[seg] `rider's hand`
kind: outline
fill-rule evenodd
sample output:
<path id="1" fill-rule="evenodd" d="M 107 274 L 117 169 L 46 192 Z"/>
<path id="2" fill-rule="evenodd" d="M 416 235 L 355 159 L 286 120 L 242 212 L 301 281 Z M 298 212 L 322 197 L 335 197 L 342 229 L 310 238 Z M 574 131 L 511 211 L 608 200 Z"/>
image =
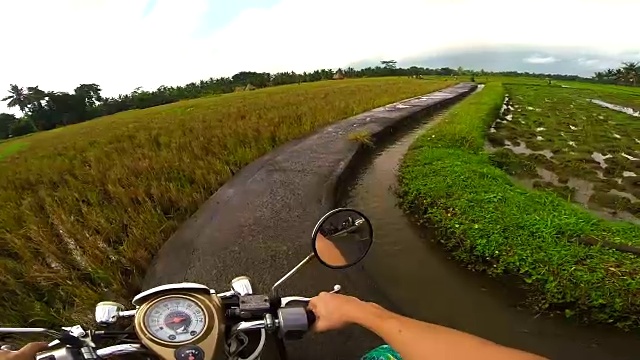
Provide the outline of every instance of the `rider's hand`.
<path id="1" fill-rule="evenodd" d="M 34 342 L 26 345 L 17 351 L 10 351 L 0 350 L 0 360 L 34 360 L 37 353 L 48 349 L 48 344 L 44 342 Z"/>
<path id="2" fill-rule="evenodd" d="M 315 331 L 320 332 L 337 329 L 341 328 L 355 321 L 355 315 L 365 307 L 366 303 L 354 297 L 331 293 L 323 292 L 311 299 L 308 306 L 314 313 L 316 317 L 316 321 L 313 328 Z"/>

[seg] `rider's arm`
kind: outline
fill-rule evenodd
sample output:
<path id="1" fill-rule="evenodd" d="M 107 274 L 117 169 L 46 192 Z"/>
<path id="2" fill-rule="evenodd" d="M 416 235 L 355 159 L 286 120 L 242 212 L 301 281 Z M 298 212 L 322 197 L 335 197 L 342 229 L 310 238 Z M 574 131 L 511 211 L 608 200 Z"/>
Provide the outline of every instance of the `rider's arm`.
<path id="1" fill-rule="evenodd" d="M 364 302 L 356 298 L 335 294 L 323 293 L 311 300 L 309 307 L 315 312 L 317 317 L 316 330 L 321 331 L 339 328 L 350 323 L 361 325 L 379 336 L 406 360 L 431 359 L 484 359 L 535 360 L 544 358 L 526 352 L 502 346 L 481 338 L 459 331 L 405 317 L 391 312 L 376 304 Z"/>
<path id="2" fill-rule="evenodd" d="M 508 359 L 512 360 L 521 359 L 542 359 L 538 356 L 514 349 L 505 347 L 481 338 L 456 330 L 437 325 L 419 321 L 393 313 L 375 304 L 364 303 L 361 310 L 355 313 L 354 322 L 370 330 L 382 338 L 406 360 L 431 358 L 436 359 L 484 359 L 491 360 Z"/>
<path id="3" fill-rule="evenodd" d="M 0 360 L 34 360 L 37 353 L 46 350 L 48 347 L 47 343 L 39 342 L 34 343 L 30 343 L 26 345 L 17 351 L 10 351 L 0 350 Z"/>
<path id="4" fill-rule="evenodd" d="M 334 244 L 334 243 L 326 238 L 319 232 L 317 233 L 315 247 L 319 257 L 326 263 L 332 266 L 339 266 L 347 264 L 346 260 L 338 248 Z"/>

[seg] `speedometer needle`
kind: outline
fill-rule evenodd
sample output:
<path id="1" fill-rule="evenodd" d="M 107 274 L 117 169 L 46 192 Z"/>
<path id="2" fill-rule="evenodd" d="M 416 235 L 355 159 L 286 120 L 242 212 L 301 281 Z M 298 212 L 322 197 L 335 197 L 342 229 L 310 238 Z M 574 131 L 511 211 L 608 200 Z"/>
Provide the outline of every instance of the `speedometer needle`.
<path id="1" fill-rule="evenodd" d="M 174 318 L 169 322 L 172 323 L 179 323 L 187 319 L 183 317 L 176 317 Z"/>

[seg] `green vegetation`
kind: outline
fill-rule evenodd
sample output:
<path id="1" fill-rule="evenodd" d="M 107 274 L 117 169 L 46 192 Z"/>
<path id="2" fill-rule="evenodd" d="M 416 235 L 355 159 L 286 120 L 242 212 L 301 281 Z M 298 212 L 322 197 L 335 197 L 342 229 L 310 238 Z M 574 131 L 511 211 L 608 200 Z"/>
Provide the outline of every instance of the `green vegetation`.
<path id="1" fill-rule="evenodd" d="M 26 142 L 22 141 L 12 141 L 5 144 L 4 143 L 0 143 L 0 160 L 1 160 L 5 157 L 14 153 L 27 147 L 28 145 Z"/>
<path id="2" fill-rule="evenodd" d="M 398 68 L 396 60 L 382 60 L 380 66 L 357 69 L 350 67 L 343 69 L 322 69 L 304 73 L 286 72 L 273 73 L 246 71 L 242 71 L 230 77 L 211 78 L 190 83 L 183 86 L 162 86 L 150 91 L 138 87 L 128 94 L 122 94 L 115 97 L 103 97 L 101 87 L 97 84 L 80 84 L 72 93 L 42 90 L 37 86 L 20 87 L 16 84 L 11 84 L 7 95 L 0 101 L 6 101 L 8 107 L 16 107 L 25 115 L 20 119 L 11 114 L 0 113 L 0 139 L 9 138 L 83 122 L 98 117 L 134 109 L 142 109 L 188 99 L 290 84 L 297 84 L 334 79 L 379 77 L 386 76 L 403 76 L 422 79 L 433 76 L 455 78 L 464 76 L 469 81 L 488 81 L 488 77 L 508 77 L 510 81 L 547 82 L 553 80 L 574 80 L 632 85 L 636 84 L 640 67 L 634 62 L 623 63 L 623 67 L 617 70 L 610 69 L 606 72 L 598 73 L 591 79 L 582 78 L 574 75 L 521 73 L 512 71 L 492 72 L 471 70 L 460 67 L 456 69 L 445 67 L 435 69 L 413 66 L 406 68 Z"/>
<path id="3" fill-rule="evenodd" d="M 621 244 L 640 246 L 640 228 L 629 223 L 604 221 L 575 205 L 546 190 L 527 190 L 513 183 L 508 174 L 491 165 L 506 154 L 495 154 L 490 157 L 483 149 L 487 130 L 497 117 L 504 97 L 504 89 L 500 83 L 489 83 L 484 90 L 471 96 L 451 109 L 441 122 L 421 135 L 408 152 L 400 171 L 400 195 L 404 208 L 422 222 L 436 225 L 441 235 L 440 239 L 456 258 L 475 269 L 483 270 L 493 275 L 508 274 L 517 276 L 528 291 L 530 305 L 538 311 L 558 311 L 584 321 L 611 323 L 624 328 L 640 328 L 640 260 L 637 256 L 598 246 L 585 246 L 580 243 L 606 241 Z"/>
<path id="4" fill-rule="evenodd" d="M 625 84 L 629 85 L 636 86 L 640 77 L 640 62 L 623 62 L 621 67 L 614 69 L 611 68 L 604 71 L 594 73 L 594 78 L 599 81 L 611 83 Z"/>
<path id="5" fill-rule="evenodd" d="M 0 163 L 0 250 L 0 301 L 3 305 L 0 324 L 29 326 L 88 323 L 95 303 L 108 298 L 126 303 L 139 289 L 140 280 L 155 253 L 181 222 L 186 219 L 229 178 L 246 164 L 289 140 L 301 137 L 327 124 L 392 102 L 430 92 L 449 86 L 451 82 L 425 81 L 403 78 L 384 78 L 320 82 L 309 84 L 284 86 L 192 100 L 141 110 L 130 111 L 59 129 L 5 142 L 0 145 L 5 157 Z"/>
<path id="6" fill-rule="evenodd" d="M 360 131 L 355 131 L 349 134 L 348 139 L 368 146 L 373 146 L 372 136 L 371 135 L 368 131 L 362 130 Z"/>
<path id="7" fill-rule="evenodd" d="M 535 166 L 545 169 L 573 184 L 577 191 L 582 191 L 583 195 L 569 197 L 595 209 L 603 209 L 614 214 L 625 211 L 635 215 L 640 214 L 640 204 L 632 198 L 640 198 L 640 187 L 636 174 L 640 174 L 640 161 L 631 159 L 640 157 L 640 124 L 638 118 L 593 104 L 590 99 L 601 99 L 619 105 L 629 105 L 640 104 L 640 89 L 632 88 L 610 90 L 600 86 L 595 89 L 526 85 L 507 85 L 506 90 L 510 96 L 513 109 L 510 113 L 511 121 L 496 123 L 494 127 L 498 131 L 489 134 L 489 140 L 497 147 L 505 146 L 505 140 L 513 144 L 522 144 L 532 151 L 550 150 L 554 156 L 549 159 L 543 156 L 522 154 L 495 158 L 498 167 L 516 169 L 508 172 L 521 178 L 538 178 Z M 593 157 L 594 153 L 604 156 L 602 165 Z M 530 167 L 534 163 L 534 171 L 519 171 Z M 619 193 L 610 195 L 611 189 Z M 550 183 L 554 179 L 545 179 Z M 564 187 L 556 183 L 557 188 Z"/>
<path id="8" fill-rule="evenodd" d="M 161 86 L 151 92 L 137 87 L 131 93 L 114 97 L 102 97 L 101 88 L 98 84 L 80 84 L 72 93 L 42 90 L 37 86 L 21 87 L 15 84 L 10 85 L 8 93 L 2 100 L 7 102 L 7 106 L 17 108 L 25 115 L 20 119 L 11 114 L 0 113 L 0 139 L 19 136 L 38 131 L 48 130 L 82 122 L 98 117 L 134 109 L 143 109 L 151 107 L 199 97 L 254 90 L 260 88 L 320 81 L 334 79 L 392 76 L 404 76 L 420 78 L 424 75 L 450 76 L 457 72 L 451 68 L 431 69 L 412 66 L 408 69 L 397 68 L 395 60 L 380 61 L 382 66 L 368 67 L 357 70 L 351 67 L 334 71 L 330 69 L 323 69 L 299 74 L 294 72 L 260 73 L 249 71 L 242 71 L 230 77 L 213 78 L 190 83 L 183 86 Z"/>

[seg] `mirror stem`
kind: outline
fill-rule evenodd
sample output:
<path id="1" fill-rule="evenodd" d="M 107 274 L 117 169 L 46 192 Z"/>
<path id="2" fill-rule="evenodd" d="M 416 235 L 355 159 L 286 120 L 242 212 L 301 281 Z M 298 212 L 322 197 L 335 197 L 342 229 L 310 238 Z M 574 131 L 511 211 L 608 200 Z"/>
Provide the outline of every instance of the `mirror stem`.
<path id="1" fill-rule="evenodd" d="M 275 289 L 285 281 L 295 274 L 297 272 L 306 264 L 310 261 L 315 257 L 315 253 L 311 252 L 313 253 L 310 254 L 291 270 L 286 274 L 272 286 L 271 290 L 272 294 L 275 294 Z"/>

